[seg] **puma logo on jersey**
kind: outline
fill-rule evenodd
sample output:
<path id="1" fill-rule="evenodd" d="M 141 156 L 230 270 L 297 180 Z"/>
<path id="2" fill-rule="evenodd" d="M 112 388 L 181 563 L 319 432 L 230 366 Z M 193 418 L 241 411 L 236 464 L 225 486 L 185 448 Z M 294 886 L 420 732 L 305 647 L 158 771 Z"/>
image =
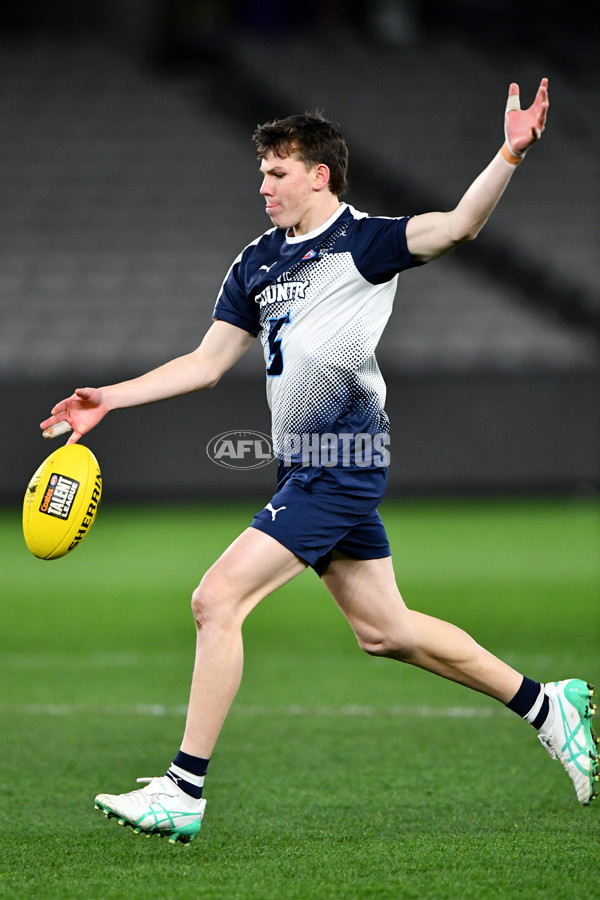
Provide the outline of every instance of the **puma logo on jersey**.
<path id="1" fill-rule="evenodd" d="M 274 508 L 270 502 L 266 505 L 265 509 L 270 510 L 272 516 L 272 520 L 274 523 L 277 513 L 287 508 L 285 507 L 287 506 L 283 506 L 279 508 Z"/>
<path id="2" fill-rule="evenodd" d="M 276 264 L 277 263 L 274 263 L 269 266 L 265 265 L 262 265 L 259 270 L 264 270 L 268 273 L 272 267 L 273 268 Z"/>

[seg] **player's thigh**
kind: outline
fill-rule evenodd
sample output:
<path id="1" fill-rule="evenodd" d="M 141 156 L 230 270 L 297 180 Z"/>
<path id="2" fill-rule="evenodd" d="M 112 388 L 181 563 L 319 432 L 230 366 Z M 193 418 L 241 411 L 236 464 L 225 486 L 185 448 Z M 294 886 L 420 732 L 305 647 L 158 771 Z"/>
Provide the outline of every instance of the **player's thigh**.
<path id="1" fill-rule="evenodd" d="M 195 616 L 199 622 L 210 611 L 214 614 L 219 611 L 229 614 L 239 612 L 243 617 L 264 597 L 271 593 L 304 570 L 307 566 L 302 560 L 272 537 L 250 527 L 243 532 L 224 552 L 205 574 L 194 594 L 192 602 Z"/>
<path id="2" fill-rule="evenodd" d="M 391 557 L 362 560 L 340 556 L 334 553 L 334 557 L 322 577 L 323 582 L 353 629 L 361 646 L 365 649 L 375 653 L 382 649 L 382 644 L 392 643 L 397 644 L 409 640 L 409 612 L 397 587 Z"/>

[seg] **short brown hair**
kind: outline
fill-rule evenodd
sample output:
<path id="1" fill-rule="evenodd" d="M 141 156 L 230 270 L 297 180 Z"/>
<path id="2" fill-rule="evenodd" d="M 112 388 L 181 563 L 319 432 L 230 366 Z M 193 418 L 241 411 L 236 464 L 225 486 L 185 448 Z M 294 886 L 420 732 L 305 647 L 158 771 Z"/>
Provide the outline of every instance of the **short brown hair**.
<path id="1" fill-rule="evenodd" d="M 262 160 L 270 153 L 282 158 L 294 153 L 309 167 L 320 164 L 326 164 L 330 171 L 329 190 L 338 197 L 347 189 L 348 150 L 344 139 L 334 124 L 326 119 L 319 111 L 286 117 L 258 126 L 253 136 L 257 149 L 257 157 Z"/>

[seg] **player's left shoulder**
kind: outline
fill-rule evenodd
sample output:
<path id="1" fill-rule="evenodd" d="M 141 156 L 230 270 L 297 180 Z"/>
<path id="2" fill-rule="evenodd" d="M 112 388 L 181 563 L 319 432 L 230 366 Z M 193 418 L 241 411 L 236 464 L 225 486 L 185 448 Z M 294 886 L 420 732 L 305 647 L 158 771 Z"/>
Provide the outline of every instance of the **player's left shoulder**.
<path id="1" fill-rule="evenodd" d="M 410 216 L 391 217 L 380 215 L 374 215 L 348 207 L 349 223 L 345 233 L 347 238 L 356 249 L 363 245 L 369 245 L 379 240 L 404 238 Z"/>
<path id="2" fill-rule="evenodd" d="M 349 207 L 355 221 L 356 228 L 359 230 L 370 229 L 375 230 L 383 228 L 392 228 L 405 225 L 411 215 L 389 216 L 369 213 L 356 210 L 352 207 Z"/>
<path id="3" fill-rule="evenodd" d="M 406 227 L 411 216 L 393 217 L 374 215 L 353 211 L 353 224 L 349 227 L 346 237 L 347 245 L 343 248 L 350 251 L 356 268 L 365 279 L 373 284 L 389 281 L 400 272 L 415 265 L 408 250 L 406 238 Z"/>

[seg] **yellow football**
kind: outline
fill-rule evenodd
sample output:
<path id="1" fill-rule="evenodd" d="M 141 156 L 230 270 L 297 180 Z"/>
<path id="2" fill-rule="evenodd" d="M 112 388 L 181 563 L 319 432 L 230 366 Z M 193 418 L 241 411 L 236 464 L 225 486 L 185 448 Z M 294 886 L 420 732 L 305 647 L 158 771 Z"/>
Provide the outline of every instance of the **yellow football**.
<path id="1" fill-rule="evenodd" d="M 23 529 L 26 545 L 33 555 L 41 559 L 50 560 L 60 558 L 78 546 L 93 524 L 101 498 L 102 486 L 100 467 L 95 457 L 87 447 L 79 444 L 64 445 L 54 452 L 42 463 L 33 476 L 26 490 L 23 506 Z"/>

